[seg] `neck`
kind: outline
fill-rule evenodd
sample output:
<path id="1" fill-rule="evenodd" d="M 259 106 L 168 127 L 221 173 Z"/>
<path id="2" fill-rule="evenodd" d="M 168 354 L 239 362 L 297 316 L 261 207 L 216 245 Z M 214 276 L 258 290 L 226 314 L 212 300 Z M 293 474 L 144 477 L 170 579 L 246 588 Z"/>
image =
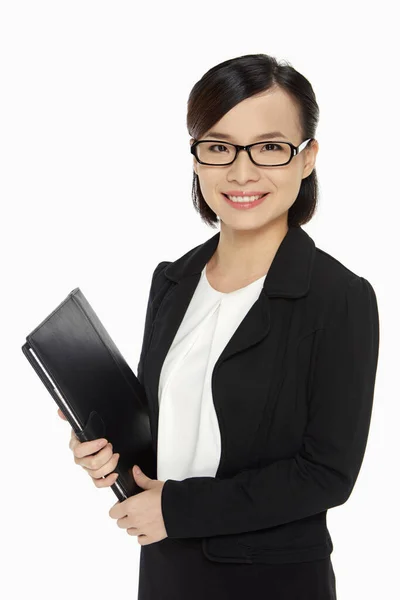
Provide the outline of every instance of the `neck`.
<path id="1" fill-rule="evenodd" d="M 267 272 L 280 245 L 288 230 L 287 219 L 285 214 L 285 220 L 276 221 L 263 228 L 250 230 L 238 230 L 227 226 L 221 221 L 221 226 L 219 242 L 216 250 L 209 262 L 208 270 L 217 272 L 225 275 L 230 274 L 238 278 L 246 278 L 260 275 Z"/>

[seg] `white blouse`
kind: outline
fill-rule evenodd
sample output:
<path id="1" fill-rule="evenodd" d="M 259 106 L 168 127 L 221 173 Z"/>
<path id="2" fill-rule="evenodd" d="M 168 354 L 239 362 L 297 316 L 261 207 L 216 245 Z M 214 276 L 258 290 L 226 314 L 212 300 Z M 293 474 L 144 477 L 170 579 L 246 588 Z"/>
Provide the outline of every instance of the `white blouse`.
<path id="1" fill-rule="evenodd" d="M 245 287 L 226 293 L 215 290 L 207 280 L 205 266 L 186 312 L 166 357 L 161 370 L 158 394 L 159 404 L 157 478 L 163 481 L 168 479 L 181 480 L 190 477 L 215 476 L 220 460 L 221 443 L 218 422 L 212 397 L 211 376 L 215 363 L 240 323 L 259 296 L 264 283 L 265 275 Z"/>

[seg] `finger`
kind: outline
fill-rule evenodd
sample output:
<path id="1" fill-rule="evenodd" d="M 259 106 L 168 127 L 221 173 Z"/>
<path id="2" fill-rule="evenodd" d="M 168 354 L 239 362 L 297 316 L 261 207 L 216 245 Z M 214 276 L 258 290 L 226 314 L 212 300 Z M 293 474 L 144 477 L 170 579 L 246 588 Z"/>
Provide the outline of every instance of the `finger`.
<path id="1" fill-rule="evenodd" d="M 75 463 L 81 466 L 91 470 L 96 470 L 102 467 L 111 459 L 113 452 L 112 444 L 109 441 L 102 449 L 97 451 L 94 453 L 87 455 L 81 457 L 74 455 L 74 459 Z M 78 447 L 76 451 L 79 449 Z"/>
<path id="2" fill-rule="evenodd" d="M 63 412 L 62 412 L 59 408 L 57 412 L 58 414 L 63 420 L 67 421 L 67 419 Z"/>
<path id="3" fill-rule="evenodd" d="M 104 438 L 100 438 L 95 440 L 80 442 L 76 436 L 72 431 L 69 446 L 73 453 L 75 458 L 79 459 L 84 457 L 89 456 L 97 452 L 103 448 L 107 445 L 107 440 Z"/>
<path id="4" fill-rule="evenodd" d="M 100 460 L 100 456 L 91 457 L 85 460 L 90 463 L 88 467 L 82 460 L 81 466 L 89 473 L 92 478 L 99 478 L 107 475 L 116 470 L 120 455 L 121 454 L 117 453 L 112 454 L 112 450 L 110 455 Z M 93 467 L 89 466 L 93 463 Z"/>
<path id="5" fill-rule="evenodd" d="M 73 429 L 74 428 L 71 428 L 70 437 L 70 441 L 69 445 L 71 449 L 72 448 L 78 443 L 81 443 L 78 439 Z"/>
<path id="6" fill-rule="evenodd" d="M 94 483 L 96 487 L 100 488 L 104 487 L 108 487 L 115 483 L 115 482 L 118 478 L 118 473 L 111 473 L 111 474 L 104 478 L 98 478 L 100 479 L 91 478 Z"/>

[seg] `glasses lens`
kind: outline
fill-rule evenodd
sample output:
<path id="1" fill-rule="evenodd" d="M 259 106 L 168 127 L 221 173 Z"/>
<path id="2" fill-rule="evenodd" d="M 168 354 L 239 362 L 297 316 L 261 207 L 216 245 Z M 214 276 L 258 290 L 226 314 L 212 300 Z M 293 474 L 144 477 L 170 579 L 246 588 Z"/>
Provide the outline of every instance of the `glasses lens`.
<path id="1" fill-rule="evenodd" d="M 253 160 L 260 165 L 265 166 L 273 166 L 288 162 L 290 158 L 291 152 L 290 146 L 286 143 L 263 142 L 254 146 L 250 150 Z M 234 146 L 224 142 L 219 143 L 211 141 L 201 141 L 196 147 L 197 159 L 208 164 L 217 165 L 227 164 L 233 161 L 236 151 Z"/>
<path id="2" fill-rule="evenodd" d="M 260 165 L 271 166 L 283 164 L 289 161 L 291 154 L 291 149 L 289 144 L 285 143 L 277 143 L 272 141 L 270 142 L 264 142 L 253 146 L 250 150 L 253 160 Z"/>
<path id="3" fill-rule="evenodd" d="M 210 164 L 222 165 L 230 162 L 234 159 L 236 151 L 234 146 L 225 143 L 221 143 L 202 141 L 196 146 L 197 158 L 201 161 Z"/>

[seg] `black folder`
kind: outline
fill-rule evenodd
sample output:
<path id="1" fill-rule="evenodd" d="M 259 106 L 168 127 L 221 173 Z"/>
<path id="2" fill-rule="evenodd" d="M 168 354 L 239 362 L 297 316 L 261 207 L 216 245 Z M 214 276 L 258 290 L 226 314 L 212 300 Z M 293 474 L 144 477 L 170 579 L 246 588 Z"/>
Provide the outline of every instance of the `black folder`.
<path id="1" fill-rule="evenodd" d="M 26 338 L 22 351 L 72 427 L 78 439 L 82 442 L 105 437 L 120 455 L 115 471 L 120 475 L 111 488 L 120 501 L 143 491 L 136 483 L 132 474 L 132 466 L 137 463 L 149 477 L 156 479 L 156 458 L 153 451 L 147 401 L 144 388 L 123 357 L 93 309 L 79 288 L 75 288 Z"/>

